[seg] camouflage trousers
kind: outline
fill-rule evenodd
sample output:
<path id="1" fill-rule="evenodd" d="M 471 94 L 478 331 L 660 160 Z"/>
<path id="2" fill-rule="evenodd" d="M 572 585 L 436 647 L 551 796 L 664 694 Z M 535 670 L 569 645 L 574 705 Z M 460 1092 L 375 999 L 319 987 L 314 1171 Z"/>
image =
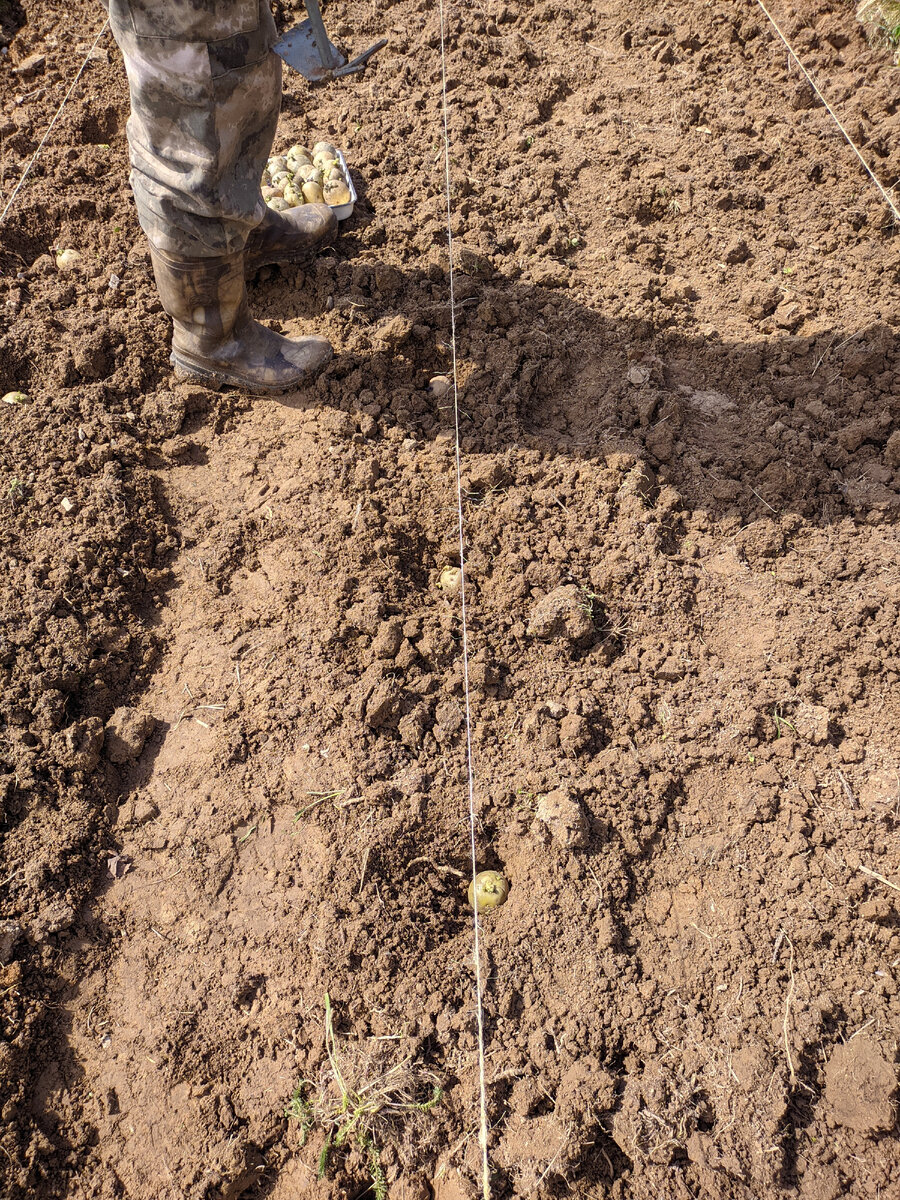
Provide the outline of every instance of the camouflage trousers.
<path id="1" fill-rule="evenodd" d="M 277 35 L 268 0 L 100 0 L 109 12 L 112 31 L 123 55 L 130 88 L 131 112 L 127 127 L 131 166 L 131 181 L 141 226 L 152 245 L 168 255 L 185 258 L 206 258 L 241 252 L 250 233 L 266 214 L 259 183 L 273 140 L 281 101 L 281 61 L 272 50 Z"/>

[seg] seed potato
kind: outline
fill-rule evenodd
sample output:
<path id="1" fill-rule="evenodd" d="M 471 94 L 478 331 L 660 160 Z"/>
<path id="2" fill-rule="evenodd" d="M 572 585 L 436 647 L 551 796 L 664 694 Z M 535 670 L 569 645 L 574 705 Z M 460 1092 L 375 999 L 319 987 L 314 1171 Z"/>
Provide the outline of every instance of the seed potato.
<path id="1" fill-rule="evenodd" d="M 469 904 L 480 913 L 502 905 L 506 902 L 510 890 L 508 882 L 501 873 L 495 870 L 480 871 L 470 883 L 467 892 Z"/>
<path id="2" fill-rule="evenodd" d="M 322 188 L 319 183 L 311 182 L 303 183 L 302 192 L 305 199 L 308 203 L 320 203 L 324 202 L 324 197 Z"/>
<path id="3" fill-rule="evenodd" d="M 350 202 L 351 198 L 351 193 L 343 178 L 326 181 L 323 190 L 323 194 L 325 202 L 332 206 L 336 207 Z"/>
<path id="4" fill-rule="evenodd" d="M 289 182 L 284 188 L 283 197 L 286 203 L 290 207 L 294 207 L 303 202 L 302 194 L 298 191 L 293 183 Z"/>
<path id="5" fill-rule="evenodd" d="M 337 156 L 338 152 L 331 143 L 321 142 L 314 147 L 311 162 L 309 150 L 299 144 L 291 147 L 285 155 L 272 155 L 262 175 L 261 186 L 263 199 L 270 208 L 278 212 L 306 203 L 327 203 L 335 209 L 352 202 L 352 186 Z"/>

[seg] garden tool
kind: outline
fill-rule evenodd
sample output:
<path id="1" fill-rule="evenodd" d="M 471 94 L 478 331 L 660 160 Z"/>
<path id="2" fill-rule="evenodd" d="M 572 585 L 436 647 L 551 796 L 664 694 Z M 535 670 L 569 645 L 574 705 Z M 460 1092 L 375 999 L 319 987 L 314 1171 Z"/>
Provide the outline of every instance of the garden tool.
<path id="1" fill-rule="evenodd" d="M 318 0 L 304 0 L 308 18 L 298 26 L 285 33 L 274 48 L 283 60 L 310 81 L 321 82 L 351 74 L 363 69 L 372 55 L 387 44 L 387 39 L 381 39 L 362 53 L 349 61 L 330 40 L 326 32 Z"/>

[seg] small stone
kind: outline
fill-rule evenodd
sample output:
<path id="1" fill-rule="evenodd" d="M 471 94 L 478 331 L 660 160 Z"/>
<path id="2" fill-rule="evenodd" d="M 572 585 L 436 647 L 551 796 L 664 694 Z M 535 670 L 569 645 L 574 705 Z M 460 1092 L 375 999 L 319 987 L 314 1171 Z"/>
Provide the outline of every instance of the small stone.
<path id="1" fill-rule="evenodd" d="M 5 965 L 10 961 L 15 944 L 23 934 L 22 926 L 15 920 L 0 921 L 0 965 Z"/>
<path id="2" fill-rule="evenodd" d="M 131 707 L 125 706 L 116 709 L 106 726 L 106 747 L 108 756 L 111 762 L 119 764 L 127 763 L 139 757 L 149 736 L 155 725 L 154 718 Z"/>
<path id="3" fill-rule="evenodd" d="M 68 497 L 64 497 L 60 503 L 60 507 L 64 514 L 68 515 L 73 511 L 75 506 L 73 501 L 71 501 Z"/>
<path id="4" fill-rule="evenodd" d="M 536 809 L 536 817 L 547 827 L 553 840 L 563 847 L 573 849 L 581 849 L 588 845 L 590 830 L 589 821 L 580 802 L 572 798 L 566 789 L 559 789 L 539 797 Z"/>
<path id="5" fill-rule="evenodd" d="M 860 1133 L 867 1134 L 891 1129 L 895 1122 L 893 1100 L 897 1086 L 896 1069 L 883 1055 L 878 1045 L 870 1038 L 858 1036 L 835 1048 L 825 1069 L 825 1098 L 835 1121 Z"/>
<path id="6" fill-rule="evenodd" d="M 12 70 L 24 77 L 29 77 L 43 73 L 46 65 L 46 56 L 40 53 L 36 52 L 27 57 Z"/>
<path id="7" fill-rule="evenodd" d="M 9 391 L 0 398 L 0 402 L 9 405 L 15 405 L 27 403 L 29 399 L 28 395 L 21 391 Z"/>
<path id="8" fill-rule="evenodd" d="M 633 386 L 641 386 L 647 383 L 651 375 L 651 369 L 645 366 L 634 365 L 628 370 L 626 378 L 628 382 Z"/>

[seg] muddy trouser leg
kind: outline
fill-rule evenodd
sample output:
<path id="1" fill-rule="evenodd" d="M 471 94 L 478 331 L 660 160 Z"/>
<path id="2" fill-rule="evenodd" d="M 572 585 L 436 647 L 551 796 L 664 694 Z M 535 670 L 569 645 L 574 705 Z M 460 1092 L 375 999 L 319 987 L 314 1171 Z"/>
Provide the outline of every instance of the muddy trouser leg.
<path id="1" fill-rule="evenodd" d="M 131 93 L 131 114 L 127 128 L 132 170 L 131 177 L 140 223 L 152 246 L 164 254 L 192 260 L 241 253 L 251 231 L 261 222 L 266 212 L 259 182 L 272 145 L 280 107 L 282 62 L 272 50 L 277 35 L 267 0 L 108 0 L 111 26 L 125 62 Z"/>

